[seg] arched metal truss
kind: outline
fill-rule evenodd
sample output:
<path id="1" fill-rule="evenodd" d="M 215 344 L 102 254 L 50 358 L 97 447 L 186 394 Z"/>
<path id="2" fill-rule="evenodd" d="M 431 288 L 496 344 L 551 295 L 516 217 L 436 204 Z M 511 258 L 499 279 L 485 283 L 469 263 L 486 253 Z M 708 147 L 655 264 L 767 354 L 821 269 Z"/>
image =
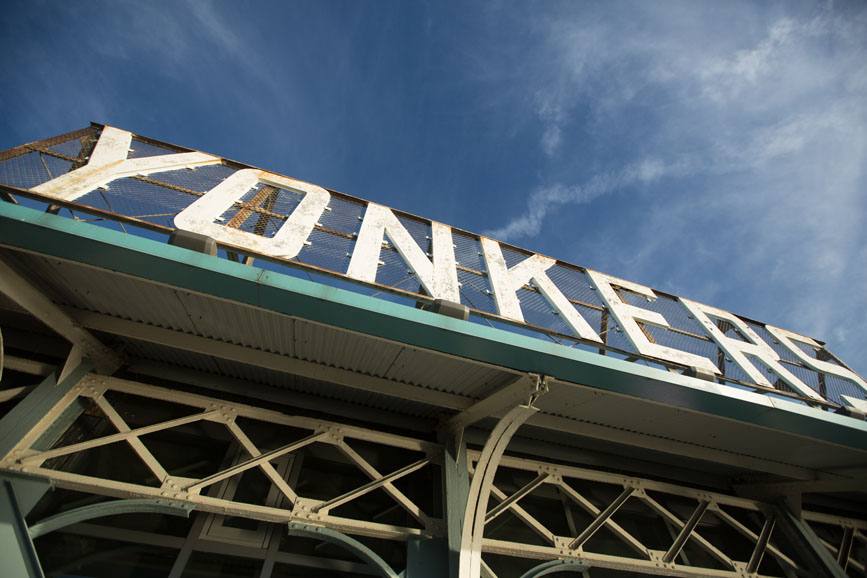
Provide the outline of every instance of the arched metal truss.
<path id="1" fill-rule="evenodd" d="M 589 578 L 589 574 L 587 571 L 587 565 L 581 562 L 572 560 L 554 560 L 542 563 L 532 568 L 523 574 L 520 578 L 539 578 L 553 573 L 570 571 L 573 572 L 580 572 L 585 578 Z"/>
<path id="2" fill-rule="evenodd" d="M 392 569 L 390 565 L 372 550 L 357 540 L 340 532 L 324 527 L 305 524 L 293 522 L 288 524 L 289 536 L 298 536 L 312 538 L 333 544 L 349 551 L 360 558 L 379 573 L 382 578 L 399 578 L 398 574 Z"/>
<path id="3" fill-rule="evenodd" d="M 487 515 L 486 511 L 496 469 L 510 439 L 520 426 L 538 410 L 529 406 L 521 405 L 511 410 L 498 423 L 492 432 L 478 460 L 475 474 L 472 481 L 463 524 L 460 559 L 460 578 L 472 578 L 479 575 L 481 563 L 481 548 Z"/>
<path id="4" fill-rule="evenodd" d="M 108 516 L 135 513 L 152 513 L 188 517 L 195 505 L 181 502 L 146 499 L 123 499 L 84 506 L 63 512 L 39 521 L 28 528 L 31 538 L 36 538 L 67 526 L 88 520 Z"/>

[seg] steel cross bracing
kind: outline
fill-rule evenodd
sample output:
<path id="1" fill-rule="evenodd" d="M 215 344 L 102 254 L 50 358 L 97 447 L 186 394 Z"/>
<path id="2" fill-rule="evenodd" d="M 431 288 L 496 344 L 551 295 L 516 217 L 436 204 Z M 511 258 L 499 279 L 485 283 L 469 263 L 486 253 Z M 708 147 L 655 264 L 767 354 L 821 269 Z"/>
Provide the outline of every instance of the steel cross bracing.
<path id="1" fill-rule="evenodd" d="M 853 556 L 854 550 L 858 542 L 863 547 L 867 547 L 867 521 L 857 520 L 815 512 L 805 511 L 801 514 L 805 522 L 814 530 L 822 533 L 818 537 L 820 542 L 829 550 L 843 570 L 853 569 L 863 575 L 867 575 L 867 566 L 864 559 L 858 560 Z"/>
<path id="2" fill-rule="evenodd" d="M 128 500 L 148 499 L 206 513 L 280 523 L 315 534 L 315 528 L 402 542 L 417 537 L 444 538 L 447 530 L 443 520 L 432 516 L 394 484 L 414 473 L 443 463 L 443 445 L 349 425 L 303 417 L 111 377 L 87 373 L 35 423 L 0 461 L 0 468 L 49 478 L 57 487 Z M 639 478 L 503 455 L 490 465 L 497 472 L 475 482 L 486 486 L 495 503 L 482 507 L 473 522 L 483 528 L 477 576 L 504 576 L 502 556 L 538 561 L 523 576 L 541 576 L 562 567 L 593 575 L 593 567 L 630 571 L 637 574 L 678 576 L 791 577 L 804 570 L 800 558 L 775 530 L 777 510 L 762 502 Z M 148 447 L 146 435 L 205 423 L 224 427 L 235 448 L 216 472 L 199 477 L 173 475 Z M 331 446 L 370 481 L 324 499 L 305 496 L 297 482 L 303 459 L 295 459 L 299 451 L 317 443 Z M 843 570 L 864 572 L 863 562 L 852 554 L 864 551 L 867 540 L 867 522 L 805 511 L 802 515 Z M 132 483 L 81 473 L 58 459 L 114 444 L 126 445 L 152 474 L 153 483 Z M 185 415 L 134 428 L 110 400 L 112 391 L 187 409 Z M 336 514 L 336 510 L 376 490 L 383 490 L 397 508 L 404 510 L 413 524 L 400 525 Z M 78 406 L 110 423 L 116 432 L 65 445 L 42 446 L 47 433 L 60 440 L 63 430 L 70 428 L 69 410 Z M 256 468 L 272 483 L 268 497 L 262 505 L 233 500 L 242 473 Z M 251 420 L 307 432 L 265 451 L 248 434 L 246 423 Z M 400 451 L 417 456 L 392 471 L 382 472 L 356 448 L 358 444 L 374 445 L 384 452 Z M 482 452 L 466 451 L 468 473 L 475 474 Z M 213 527 L 197 530 L 219 536 L 214 516 L 201 519 Z M 347 536 L 344 543 L 363 549 Z"/>
<path id="3" fill-rule="evenodd" d="M 495 528 L 490 528 L 483 542 L 483 553 L 548 560 L 573 561 L 591 567 L 600 567 L 654 575 L 681 576 L 794 576 L 804 568 L 774 530 L 778 513 L 770 504 L 728 495 L 701 491 L 672 484 L 575 467 L 549 464 L 533 460 L 504 456 L 499 465 L 501 475 L 511 471 L 512 479 L 529 480 L 507 494 L 493 483 L 490 491 L 499 503 L 488 510 L 485 523 L 493 527 L 497 518 L 508 512 L 538 538 L 531 542 L 498 537 Z M 853 519 L 806 511 L 801 515 L 810 527 L 827 526 L 833 529 L 822 534 L 837 537 L 837 544 L 819 538 L 845 572 L 846 567 L 864 573 L 864 564 L 851 556 L 856 540 L 867 545 L 867 522 Z M 646 523 L 669 528 L 671 540 L 659 542 L 665 547 L 647 545 L 646 537 L 638 538 L 633 515 L 632 530 L 619 523 L 613 517 L 628 504 L 641 511 Z M 766 556 L 775 559 L 777 571 L 771 575 L 758 572 Z M 599 550 L 599 546 L 611 549 L 611 540 L 619 542 L 622 550 L 631 554 L 612 555 Z M 599 541 L 595 547 L 590 541 L 603 527 L 609 532 L 608 544 Z M 733 532 L 742 539 L 737 551 L 748 554 L 739 558 L 731 555 Z M 536 497 L 532 506 L 522 507 L 519 502 L 532 494 Z M 585 524 L 577 525 L 575 518 L 575 507 L 582 511 Z M 479 458 L 479 452 L 469 451 L 469 464 Z M 558 511 L 564 520 L 556 521 L 551 511 Z M 683 550 L 688 541 L 693 546 L 689 554 Z M 558 532 L 554 526 L 568 530 Z"/>
<path id="4" fill-rule="evenodd" d="M 58 487 L 122 498 L 143 497 L 192 503 L 196 510 L 249 518 L 270 522 L 300 522 L 322 524 L 344 532 L 381 538 L 404 540 L 413 535 L 438 535 L 441 531 L 440 521 L 431 517 L 394 485 L 395 481 L 425 467 L 430 467 L 441 459 L 441 447 L 437 444 L 341 424 L 282 414 L 278 412 L 94 374 L 87 374 L 54 407 L 0 462 L 0 468 L 49 477 Z M 141 440 L 142 436 L 197 422 L 211 422 L 223 425 L 237 444 L 244 450 L 245 458 L 211 475 L 201 478 L 172 476 Z M 369 479 L 369 483 L 327 500 L 316 500 L 300 495 L 273 465 L 276 460 L 314 443 L 331 445 Z M 46 461 L 65 456 L 69 456 L 114 443 L 126 443 L 150 471 L 158 484 L 150 485 L 116 481 L 48 467 Z M 114 425 L 116 433 L 65 446 L 42 450 L 34 449 L 34 444 L 68 408 L 82 399 Z M 253 468 L 259 468 L 281 494 L 286 507 L 249 504 L 207 495 L 205 489 Z M 111 391 L 144 397 L 190 408 L 195 413 L 174 419 L 132 429 L 104 395 Z M 406 527 L 333 515 L 333 510 L 380 488 L 417 522 L 417 527 Z M 309 431 L 307 436 L 266 452 L 260 450 L 238 422 L 240 417 Z M 353 447 L 356 440 L 416 452 L 419 459 L 396 471 L 381 472 Z"/>

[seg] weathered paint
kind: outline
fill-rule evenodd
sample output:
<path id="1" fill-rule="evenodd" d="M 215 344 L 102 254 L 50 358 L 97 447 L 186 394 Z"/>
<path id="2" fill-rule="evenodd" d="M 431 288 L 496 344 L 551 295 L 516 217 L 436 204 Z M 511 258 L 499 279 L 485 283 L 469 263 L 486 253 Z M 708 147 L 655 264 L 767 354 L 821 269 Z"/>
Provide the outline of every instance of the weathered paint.
<path id="1" fill-rule="evenodd" d="M 708 358 L 651 342 L 636 322 L 640 321 L 667 328 L 671 326 L 660 313 L 640 308 L 623 302 L 614 289 L 614 285 L 651 299 L 656 299 L 656 295 L 650 288 L 590 270 L 586 270 L 586 274 L 608 307 L 609 311 L 637 351 L 649 356 L 703 369 L 718 374 L 719 370 Z"/>
<path id="2" fill-rule="evenodd" d="M 253 169 L 245 169 L 236 172 L 178 214 L 173 221 L 177 228 L 207 235 L 222 243 L 248 247 L 255 252 L 279 258 L 290 259 L 297 256 L 330 200 L 330 194 L 320 187 L 264 171 Z M 251 189 L 260 183 L 305 195 L 302 200 L 273 237 L 269 238 L 242 230 L 216 224 L 215 220 Z"/>
<path id="3" fill-rule="evenodd" d="M 757 384 L 769 387 L 774 387 L 760 369 L 750 362 L 748 356 L 756 359 L 766 366 L 790 386 L 803 395 L 816 399 L 823 398 L 780 364 L 780 356 L 745 323 L 741 319 L 730 313 L 716 308 L 680 298 L 681 302 L 700 323 L 725 353 L 730 358 Z M 711 317 L 725 321 L 730 324 L 749 341 L 744 341 L 726 336 L 711 319 Z"/>
<path id="4" fill-rule="evenodd" d="M 368 203 L 364 218 L 346 275 L 359 281 L 375 282 L 384 235 L 390 240 L 428 293 L 432 297 L 461 303 L 453 242 L 450 228 L 440 223 L 432 222 L 431 227 L 432 262 L 389 208 L 373 203 Z"/>
<path id="5" fill-rule="evenodd" d="M 577 310 L 567 299 L 546 274 L 547 270 L 556 264 L 556 260 L 536 254 L 529 257 L 510 268 L 506 265 L 499 243 L 483 237 L 481 243 L 495 302 L 500 315 L 518 321 L 525 321 L 517 294 L 518 289 L 532 281 L 542 294 L 561 316 L 570 328 L 580 337 L 602 343 L 601 339 Z"/>
<path id="6" fill-rule="evenodd" d="M 99 187 L 105 187 L 113 180 L 133 176 L 221 163 L 221 159 L 201 152 L 193 152 L 163 155 L 131 159 L 127 159 L 132 137 L 131 133 L 111 127 L 105 127 L 86 165 L 33 188 L 32 191 L 59 200 L 72 201 Z"/>

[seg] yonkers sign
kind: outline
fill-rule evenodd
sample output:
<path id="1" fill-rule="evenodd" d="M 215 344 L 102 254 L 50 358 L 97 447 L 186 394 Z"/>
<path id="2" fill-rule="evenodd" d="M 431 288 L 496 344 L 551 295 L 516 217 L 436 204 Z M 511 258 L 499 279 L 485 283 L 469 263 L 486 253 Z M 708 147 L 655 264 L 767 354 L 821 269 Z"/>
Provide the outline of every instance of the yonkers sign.
<path id="1" fill-rule="evenodd" d="M 199 196 L 174 216 L 174 227 L 213 237 L 218 243 L 278 259 L 295 260 L 309 242 L 324 213 L 331 211 L 332 194 L 324 188 L 254 168 L 241 168 Z M 428 296 L 455 302 L 462 302 L 452 227 L 430 221 L 427 247 L 422 248 L 391 208 L 366 202 L 359 230 L 353 233 L 347 267 L 334 272 L 364 283 L 376 283 L 384 250 L 396 250 Z M 133 134 L 105 126 L 85 165 L 30 189 L 42 197 L 76 203 L 93 191 L 106 190 L 117 180 L 131 178 L 156 178 L 159 173 L 223 164 L 222 158 L 198 152 L 188 152 L 129 158 Z M 499 242 L 478 236 L 479 254 L 498 315 L 513 321 L 526 322 L 518 292 L 528 286 L 537 290 L 574 335 L 589 342 L 603 343 L 603 339 L 548 274 L 558 261 L 536 253 L 509 267 Z M 723 355 L 757 385 L 773 387 L 767 376 L 773 374 L 797 393 L 817 400 L 823 397 L 788 369 L 778 353 L 742 319 L 726 311 L 678 297 L 678 301 L 701 326 Z M 664 361 L 697 368 L 710 374 L 720 374 L 719 360 L 656 343 L 642 325 L 670 329 L 669 321 L 661 314 L 629 303 L 621 297 L 623 290 L 651 300 L 658 298 L 651 288 L 586 269 L 583 270 L 610 317 L 637 353 Z M 225 225 L 223 215 L 263 185 L 299 194 L 301 198 L 287 214 L 279 215 L 281 223 L 271 237 Z M 812 339 L 780 328 L 764 325 L 767 331 L 797 362 L 815 372 L 850 380 L 867 392 L 867 383 L 859 376 L 841 365 L 811 356 L 805 350 L 819 350 L 821 345 Z"/>

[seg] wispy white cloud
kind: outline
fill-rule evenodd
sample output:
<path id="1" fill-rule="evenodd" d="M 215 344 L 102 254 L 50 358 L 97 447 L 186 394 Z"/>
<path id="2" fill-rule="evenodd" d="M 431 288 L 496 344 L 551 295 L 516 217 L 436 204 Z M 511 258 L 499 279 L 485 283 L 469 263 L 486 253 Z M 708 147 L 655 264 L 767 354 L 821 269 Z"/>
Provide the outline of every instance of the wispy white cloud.
<path id="1" fill-rule="evenodd" d="M 515 218 L 503 227 L 484 232 L 486 236 L 505 240 L 536 236 L 541 232 L 546 217 L 563 205 L 577 205 L 589 203 L 602 196 L 631 186 L 652 183 L 668 177 L 682 177 L 692 172 L 691 163 L 686 158 L 673 163 L 667 163 L 655 158 L 647 158 L 615 171 L 597 174 L 584 184 L 571 186 L 555 185 L 537 189 L 530 195 L 525 213 Z"/>
<path id="2" fill-rule="evenodd" d="M 540 97 L 540 102 L 537 108 L 537 112 L 539 119 L 544 123 L 544 132 L 541 141 L 541 145 L 545 153 L 550 156 L 554 155 L 562 142 L 562 132 L 561 125 L 565 119 L 565 115 L 562 107 L 544 98 Z"/>
<path id="3" fill-rule="evenodd" d="M 709 60 L 698 72 L 703 83 L 705 96 L 718 101 L 727 100 L 739 95 L 745 86 L 754 86 L 775 66 L 785 45 L 794 41 L 793 37 L 805 27 L 796 25 L 791 19 L 784 18 L 771 26 L 767 36 L 755 48 L 737 51 L 731 58 L 717 58 Z"/>
<path id="4" fill-rule="evenodd" d="M 581 127 L 583 139 L 592 134 L 605 155 L 614 139 L 620 146 L 607 157 L 587 160 L 605 168 L 570 184 L 562 180 L 530 193 L 525 210 L 487 234 L 513 242 L 523 242 L 545 231 L 546 222 L 580 205 L 583 213 L 611 214 L 608 198 L 640 202 L 643 187 L 657 191 L 661 202 L 645 211 L 631 230 L 618 230 L 615 245 L 608 242 L 614 233 L 602 231 L 582 244 L 595 257 L 594 268 L 608 268 L 637 280 L 822 338 L 837 340 L 843 359 L 861 356 L 853 344 L 867 340 L 867 293 L 852 289 L 867 280 L 867 236 L 862 229 L 867 210 L 865 159 L 867 155 L 867 34 L 867 9 L 820 7 L 813 13 L 771 17 L 760 8 L 740 5 L 740 14 L 728 17 L 751 21 L 751 26 L 729 26 L 682 4 L 663 15 L 655 4 L 651 27 L 630 27 L 615 19 L 551 18 L 543 28 L 548 52 L 537 64 L 547 70 L 549 83 L 537 89 L 534 113 L 540 124 L 540 145 L 546 154 L 567 158 L 573 146 L 575 111 L 589 111 L 589 126 Z M 686 186 L 690 194 L 670 192 Z M 720 34 L 719 29 L 745 31 Z"/>

